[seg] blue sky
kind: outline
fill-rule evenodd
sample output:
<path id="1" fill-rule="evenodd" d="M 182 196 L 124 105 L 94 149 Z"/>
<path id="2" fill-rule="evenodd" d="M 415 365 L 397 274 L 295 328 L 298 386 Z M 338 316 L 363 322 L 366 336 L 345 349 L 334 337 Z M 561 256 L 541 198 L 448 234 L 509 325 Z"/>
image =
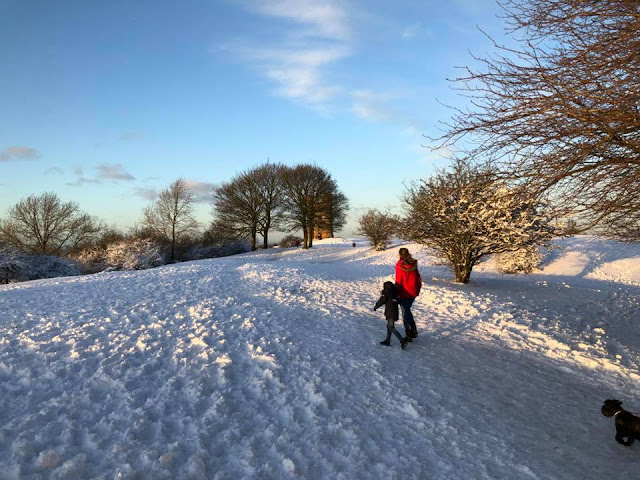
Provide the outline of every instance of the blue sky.
<path id="1" fill-rule="evenodd" d="M 456 74 L 454 67 L 472 63 L 469 51 L 482 55 L 491 51 L 491 43 L 476 29 L 476 25 L 500 39 L 502 26 L 494 0 L 319 1 L 305 0 L 202 0 L 172 1 L 0 0 L 0 219 L 10 206 L 30 194 L 54 191 L 65 201 L 77 201 L 82 209 L 124 230 L 135 223 L 156 193 L 181 176 L 203 195 L 196 212 L 203 223 L 209 223 L 211 206 L 206 194 L 213 186 L 268 159 L 290 165 L 309 161 L 329 170 L 351 202 L 350 222 L 344 233 L 351 234 L 355 220 L 366 208 L 398 208 L 405 183 L 432 174 L 435 167 L 448 164 L 444 157 L 426 149 L 423 134 L 434 134 L 439 121 L 446 121 L 451 114 L 436 101 L 462 106 L 446 79 Z"/>

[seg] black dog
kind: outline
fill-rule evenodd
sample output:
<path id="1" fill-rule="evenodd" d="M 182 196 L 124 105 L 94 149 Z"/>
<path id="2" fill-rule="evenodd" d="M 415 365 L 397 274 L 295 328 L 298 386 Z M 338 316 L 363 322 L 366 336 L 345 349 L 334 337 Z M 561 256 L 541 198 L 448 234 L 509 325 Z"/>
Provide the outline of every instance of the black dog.
<path id="1" fill-rule="evenodd" d="M 631 445 L 636 439 L 640 439 L 640 418 L 623 409 L 619 400 L 612 399 L 605 401 L 601 411 L 604 416 L 608 417 L 615 416 L 616 435 L 615 438 L 618 443 L 627 446 Z M 625 436 L 628 440 L 624 440 Z"/>

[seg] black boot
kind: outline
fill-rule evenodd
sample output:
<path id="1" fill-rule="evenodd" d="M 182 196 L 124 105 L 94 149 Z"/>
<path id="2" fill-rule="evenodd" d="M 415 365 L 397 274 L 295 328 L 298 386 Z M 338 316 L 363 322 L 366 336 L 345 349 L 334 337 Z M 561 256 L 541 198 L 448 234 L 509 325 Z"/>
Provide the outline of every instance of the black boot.
<path id="1" fill-rule="evenodd" d="M 387 327 L 387 334 L 386 339 L 380 342 L 378 342 L 382 345 L 389 346 L 390 344 L 390 340 L 392 331 L 391 326 L 390 328 L 388 324 Z"/>
<path id="2" fill-rule="evenodd" d="M 405 349 L 408 344 L 408 341 L 404 339 L 402 339 L 401 342 L 401 348 L 404 349 Z"/>

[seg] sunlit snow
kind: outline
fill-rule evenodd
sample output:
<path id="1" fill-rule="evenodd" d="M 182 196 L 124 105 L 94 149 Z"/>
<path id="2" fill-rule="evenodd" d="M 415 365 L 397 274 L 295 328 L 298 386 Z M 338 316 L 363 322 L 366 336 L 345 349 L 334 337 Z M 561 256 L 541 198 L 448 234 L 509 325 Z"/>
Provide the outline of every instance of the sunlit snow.
<path id="1" fill-rule="evenodd" d="M 34 281 L 0 286 L 0 478 L 279 479 L 293 478 L 342 479 L 574 479 L 637 478 L 640 471 L 640 442 L 625 448 L 614 441 L 614 421 L 599 414 L 603 400 L 617 397 L 629 411 L 640 411 L 640 247 L 584 236 L 556 241 L 561 248 L 547 253 L 541 269 L 527 276 L 499 275 L 490 261 L 475 268 L 469 285 L 454 284 L 450 270 L 416 245 L 406 245 L 419 261 L 424 286 L 414 308 L 420 336 L 403 351 L 394 337 L 390 348 L 378 344 L 386 334 L 382 312 L 371 311 L 384 281 L 392 278 L 399 245 L 375 253 L 362 240 L 338 239 L 315 242 L 312 250 L 276 249 L 133 272 L 107 272 L 93 275 Z"/>

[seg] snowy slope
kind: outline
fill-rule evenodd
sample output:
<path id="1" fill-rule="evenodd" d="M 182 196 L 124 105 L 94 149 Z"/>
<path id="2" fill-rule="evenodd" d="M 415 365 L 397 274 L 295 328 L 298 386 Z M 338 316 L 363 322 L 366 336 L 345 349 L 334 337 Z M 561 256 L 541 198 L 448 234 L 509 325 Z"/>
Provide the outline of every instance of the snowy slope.
<path id="1" fill-rule="evenodd" d="M 135 272 L 117 272 L 0 286 L 0 478 L 160 478 L 292 478 L 567 479 L 640 478 L 640 441 L 628 448 L 614 442 L 614 421 L 599 414 L 603 399 L 619 398 L 628 410 L 640 412 L 640 247 L 584 237 L 561 240 L 562 248 L 549 253 L 542 271 L 519 277 L 498 275 L 489 262 L 477 268 L 469 285 L 454 284 L 448 270 L 414 245 L 407 245 L 419 260 L 425 287 L 414 308 L 420 336 L 403 351 L 394 338 L 391 347 L 379 346 L 385 327 L 381 312 L 371 312 L 384 280 L 392 278 L 398 246 L 379 254 L 360 242 L 354 249 L 350 240 L 317 242 L 312 250 L 278 249 Z"/>

